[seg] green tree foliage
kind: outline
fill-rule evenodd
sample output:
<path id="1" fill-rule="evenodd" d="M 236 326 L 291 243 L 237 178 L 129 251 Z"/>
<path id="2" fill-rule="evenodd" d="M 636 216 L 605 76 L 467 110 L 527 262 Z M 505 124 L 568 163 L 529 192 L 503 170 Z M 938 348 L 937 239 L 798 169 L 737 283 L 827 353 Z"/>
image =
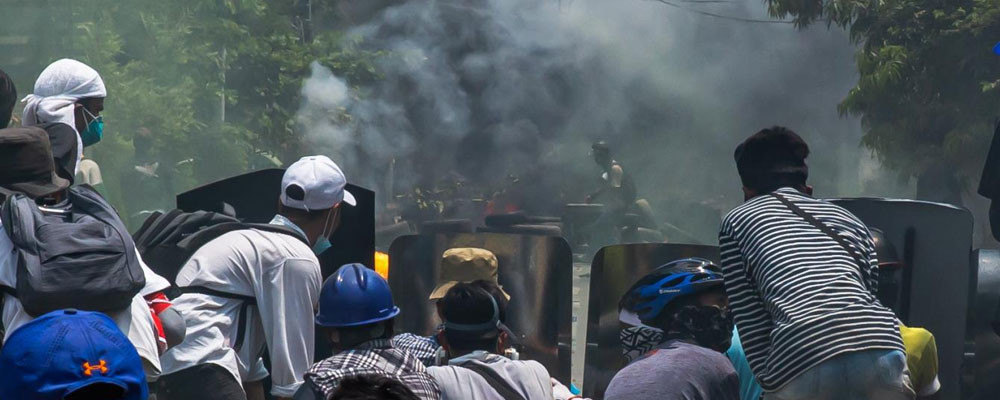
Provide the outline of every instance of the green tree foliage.
<path id="1" fill-rule="evenodd" d="M 171 207 L 176 193 L 207 182 L 250 170 L 280 165 L 307 152 L 293 123 L 303 79 L 309 74 L 309 63 L 317 60 L 357 86 L 377 78 L 374 63 L 379 54 L 355 49 L 354 43 L 335 31 L 318 32 L 307 39 L 296 1 L 250 0 L 92 0 L 40 2 L 34 12 L 41 14 L 36 31 L 19 33 L 30 36 L 34 48 L 44 48 L 28 64 L 38 67 L 33 78 L 50 62 L 60 58 L 77 58 L 100 71 L 108 88 L 105 113 L 106 139 L 86 152 L 100 162 L 110 196 L 124 214 L 132 215 L 141 210 Z M 155 177 L 137 173 L 134 166 L 156 163 Z M 43 27 L 49 23 L 60 27 L 58 35 Z M 20 92 L 30 92 L 30 85 Z"/>
<path id="2" fill-rule="evenodd" d="M 851 38 L 859 44 L 856 60 L 859 76 L 858 82 L 839 106 L 841 113 L 860 116 L 864 131 L 863 143 L 875 152 L 885 165 L 907 176 L 922 176 L 933 168 L 952 168 L 958 178 L 968 185 L 978 177 L 996 118 L 1000 112 L 1000 57 L 990 51 L 1000 38 L 1000 0 L 768 0 L 770 12 L 775 17 L 792 17 L 799 26 L 820 22 L 847 28 Z"/>

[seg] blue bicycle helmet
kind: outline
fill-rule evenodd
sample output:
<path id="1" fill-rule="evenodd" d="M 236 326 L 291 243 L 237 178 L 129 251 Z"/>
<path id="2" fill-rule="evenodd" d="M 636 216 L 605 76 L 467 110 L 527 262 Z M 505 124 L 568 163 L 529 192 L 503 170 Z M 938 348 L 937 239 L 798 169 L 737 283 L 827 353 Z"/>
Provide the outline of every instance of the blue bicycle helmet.
<path id="1" fill-rule="evenodd" d="M 350 327 L 370 324 L 390 319 L 399 314 L 400 310 L 394 303 L 388 283 L 374 271 L 360 264 L 346 264 L 340 268 L 324 282 L 320 295 L 319 311 L 316 317 L 316 324 L 325 327 Z"/>
<path id="2" fill-rule="evenodd" d="M 634 313 L 643 321 L 654 320 L 673 301 L 682 297 L 706 291 L 723 285 L 723 278 L 720 267 L 708 260 L 697 258 L 686 258 L 662 265 L 640 279 L 626 292 L 620 303 L 620 308 Z"/>

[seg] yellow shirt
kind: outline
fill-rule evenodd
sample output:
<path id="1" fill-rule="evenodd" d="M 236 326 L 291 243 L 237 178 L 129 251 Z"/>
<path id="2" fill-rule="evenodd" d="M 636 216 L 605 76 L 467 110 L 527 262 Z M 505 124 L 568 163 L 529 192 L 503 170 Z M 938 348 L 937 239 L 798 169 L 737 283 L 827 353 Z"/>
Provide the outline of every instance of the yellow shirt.
<path id="1" fill-rule="evenodd" d="M 937 392 L 940 388 L 940 383 L 938 379 L 938 360 L 936 343 L 933 335 L 927 329 L 907 327 L 900 323 L 900 331 L 907 355 L 907 364 L 913 384 L 918 396 L 928 396 Z"/>

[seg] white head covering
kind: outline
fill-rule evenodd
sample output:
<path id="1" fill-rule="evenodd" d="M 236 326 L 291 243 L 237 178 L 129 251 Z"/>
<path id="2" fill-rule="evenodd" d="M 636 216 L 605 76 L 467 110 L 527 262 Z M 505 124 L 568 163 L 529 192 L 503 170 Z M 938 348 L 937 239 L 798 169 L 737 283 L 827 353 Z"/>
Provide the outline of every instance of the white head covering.
<path id="1" fill-rule="evenodd" d="M 103 81 L 97 71 L 83 63 L 72 59 L 62 59 L 52 63 L 42 71 L 35 83 L 33 93 L 25 97 L 22 101 L 26 103 L 22 117 L 22 125 L 27 126 L 32 126 L 55 122 L 67 124 L 76 132 L 76 127 L 74 117 L 74 104 L 82 98 L 101 98 L 106 97 L 106 89 Z M 83 144 L 77 131 L 77 170 L 82 154 Z"/>

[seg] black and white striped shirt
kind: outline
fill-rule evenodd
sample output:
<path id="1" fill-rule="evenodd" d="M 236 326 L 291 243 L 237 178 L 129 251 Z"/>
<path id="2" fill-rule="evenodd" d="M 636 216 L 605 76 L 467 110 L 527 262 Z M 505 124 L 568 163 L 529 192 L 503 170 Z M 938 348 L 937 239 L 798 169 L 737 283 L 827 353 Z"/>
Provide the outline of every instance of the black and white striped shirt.
<path id="1" fill-rule="evenodd" d="M 771 195 L 759 196 L 734 209 L 724 218 L 720 234 L 723 273 L 732 309 L 749 363 L 765 391 L 776 391 L 805 371 L 835 356 L 850 352 L 872 349 L 904 350 L 894 313 L 876 300 L 877 261 L 872 237 L 866 226 L 847 210 L 827 202 L 811 198 L 791 188 L 782 188 L 777 191 L 841 236 L 868 265 L 859 266 L 849 253 L 834 240 L 796 214 Z"/>

